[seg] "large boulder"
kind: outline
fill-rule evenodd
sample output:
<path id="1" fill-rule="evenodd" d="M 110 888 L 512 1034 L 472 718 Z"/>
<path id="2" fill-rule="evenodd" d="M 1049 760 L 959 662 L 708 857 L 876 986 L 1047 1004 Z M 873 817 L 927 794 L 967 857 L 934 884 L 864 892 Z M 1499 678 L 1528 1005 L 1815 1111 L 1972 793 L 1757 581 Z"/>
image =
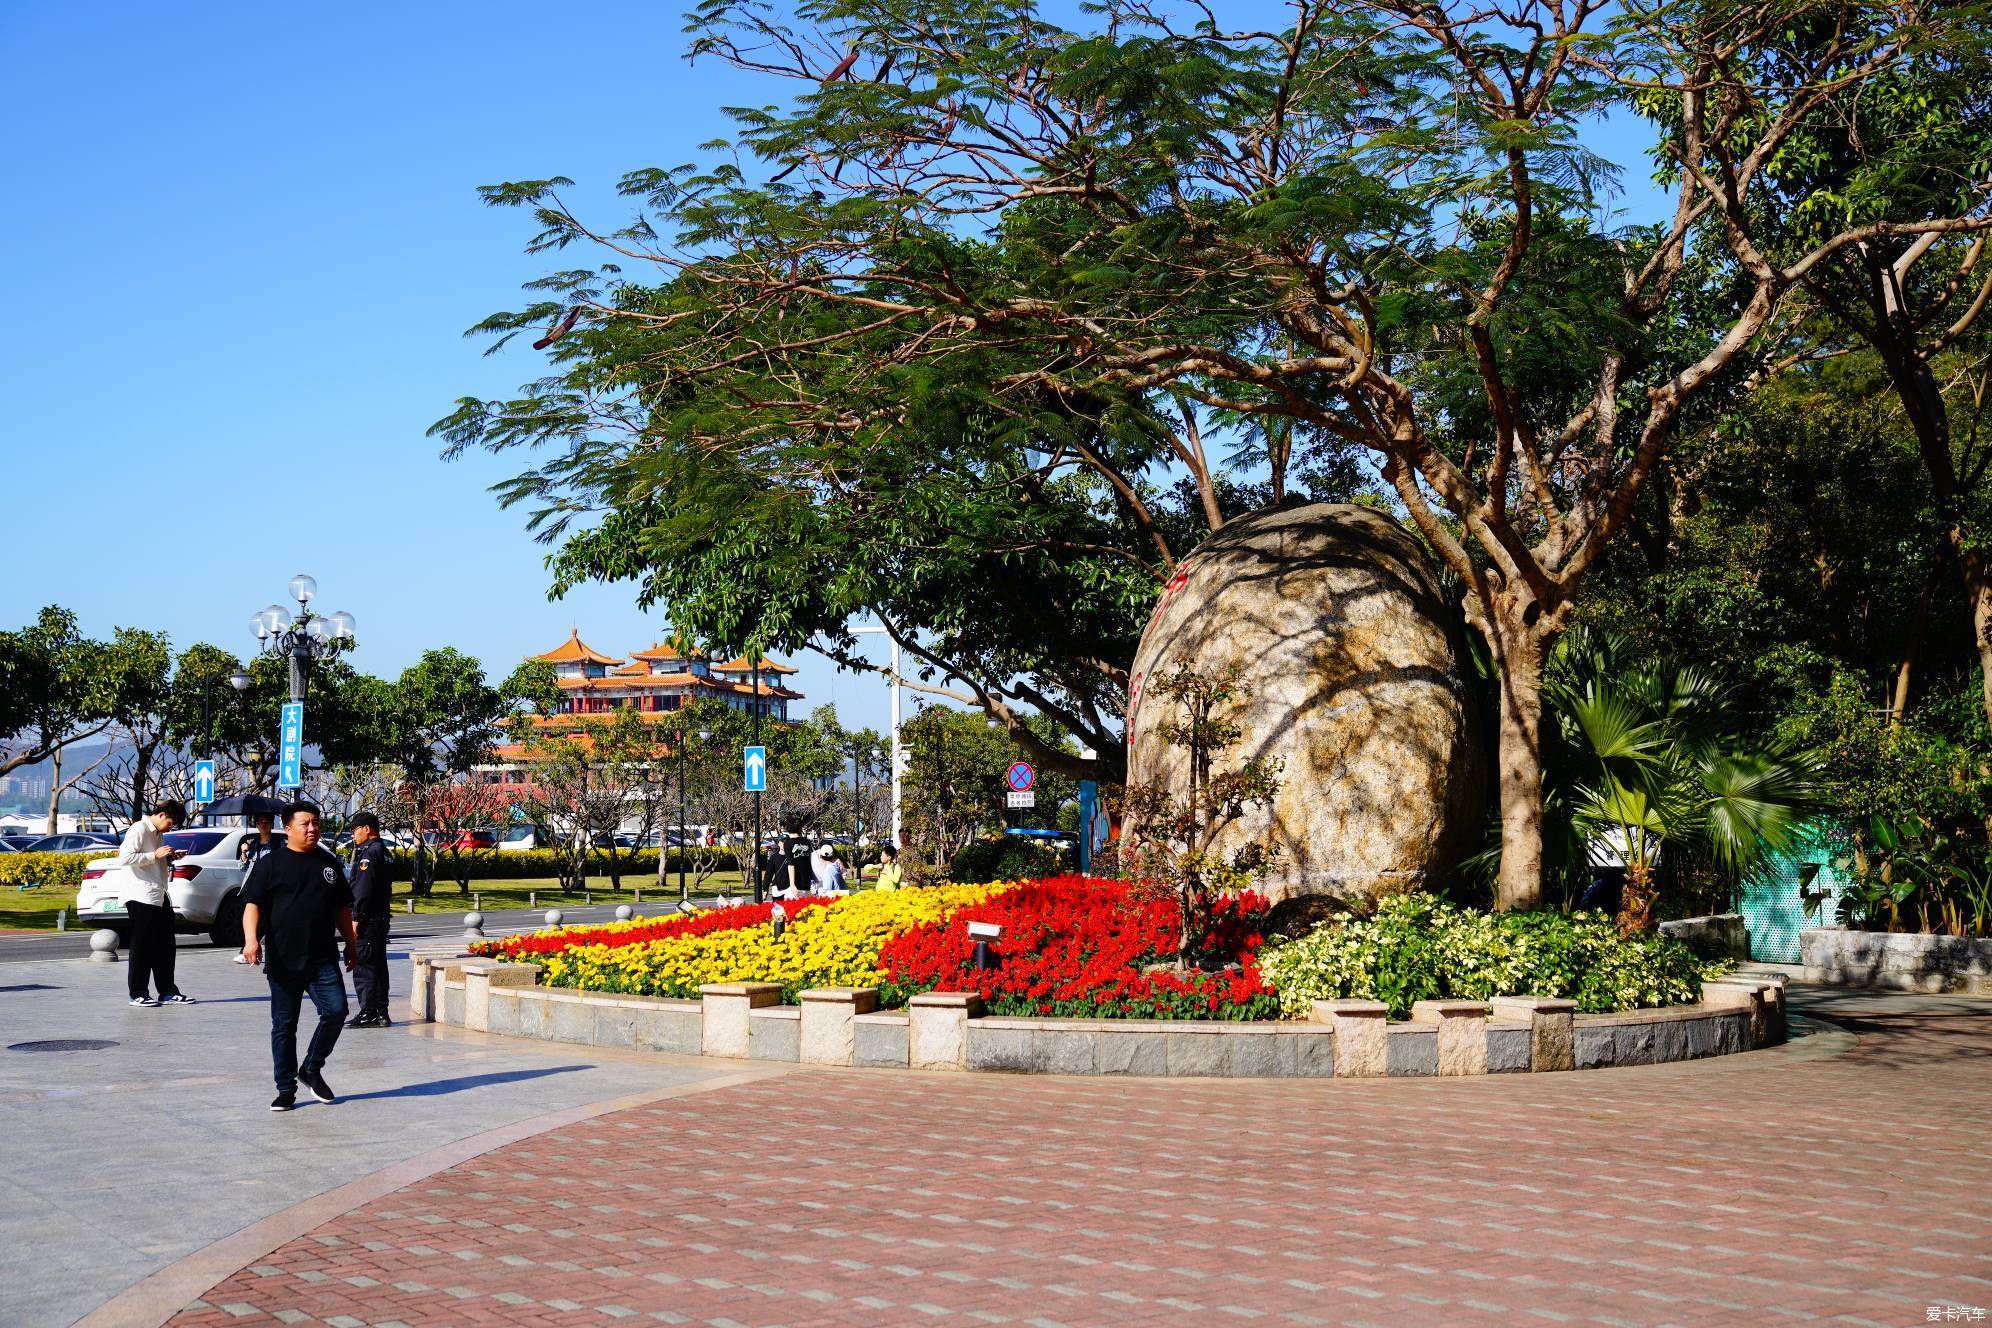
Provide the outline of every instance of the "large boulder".
<path id="1" fill-rule="evenodd" d="M 1437 884 L 1481 836 L 1485 759 L 1463 644 L 1463 626 L 1422 546 L 1389 515 L 1354 505 L 1320 504 L 1266 511 L 1228 524 L 1184 560 L 1144 631 L 1133 666 L 1128 712 L 1129 786 L 1159 785 L 1181 798 L 1188 788 L 1189 752 L 1160 735 L 1173 703 L 1141 695 L 1145 685 L 1187 662 L 1207 674 L 1237 663 L 1249 692 L 1214 717 L 1240 726 L 1242 741 L 1213 760 L 1219 774 L 1251 756 L 1284 759 L 1283 783 L 1273 804 L 1249 809 L 1217 841 L 1223 851 L 1264 840 L 1280 852 L 1260 888 L 1274 900 L 1323 895 L 1354 902 Z"/>

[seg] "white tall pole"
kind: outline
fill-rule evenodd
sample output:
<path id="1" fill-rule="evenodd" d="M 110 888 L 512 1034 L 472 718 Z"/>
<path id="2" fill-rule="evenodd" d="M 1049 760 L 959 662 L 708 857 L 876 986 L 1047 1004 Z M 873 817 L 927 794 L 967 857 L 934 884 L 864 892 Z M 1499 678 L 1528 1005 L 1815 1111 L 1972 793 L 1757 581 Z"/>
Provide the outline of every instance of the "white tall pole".
<path id="1" fill-rule="evenodd" d="M 892 845 L 898 848 L 902 843 L 902 811 L 904 763 L 901 742 L 902 710 L 902 692 L 900 676 L 900 653 L 897 641 L 893 639 L 891 647 L 891 729 Z"/>
<path id="2" fill-rule="evenodd" d="M 903 845 L 903 789 L 904 759 L 901 730 L 903 717 L 900 666 L 900 650 L 897 640 L 891 637 L 883 625 L 850 628 L 852 634 L 885 634 L 890 642 L 890 706 L 891 740 L 892 830 L 891 843 L 896 847 Z"/>

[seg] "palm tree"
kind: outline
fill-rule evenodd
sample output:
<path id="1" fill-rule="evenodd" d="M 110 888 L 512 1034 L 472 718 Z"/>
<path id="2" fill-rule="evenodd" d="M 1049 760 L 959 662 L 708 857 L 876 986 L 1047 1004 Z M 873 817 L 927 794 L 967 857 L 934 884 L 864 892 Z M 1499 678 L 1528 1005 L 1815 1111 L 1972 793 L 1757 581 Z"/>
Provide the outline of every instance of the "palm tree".
<path id="1" fill-rule="evenodd" d="M 1651 929 L 1664 849 L 1677 877 L 1693 865 L 1707 866 L 1733 881 L 1747 873 L 1764 855 L 1785 846 L 1811 806 L 1814 763 L 1809 754 L 1749 742 L 1738 736 L 1727 689 L 1705 671 L 1662 656 L 1638 653 L 1630 643 L 1608 634 L 1579 630 L 1564 637 L 1551 661 L 1545 684 L 1546 708 L 1554 717 L 1547 797 L 1561 810 L 1571 849 L 1607 844 L 1622 855 L 1627 873 L 1618 924 L 1626 932 Z"/>

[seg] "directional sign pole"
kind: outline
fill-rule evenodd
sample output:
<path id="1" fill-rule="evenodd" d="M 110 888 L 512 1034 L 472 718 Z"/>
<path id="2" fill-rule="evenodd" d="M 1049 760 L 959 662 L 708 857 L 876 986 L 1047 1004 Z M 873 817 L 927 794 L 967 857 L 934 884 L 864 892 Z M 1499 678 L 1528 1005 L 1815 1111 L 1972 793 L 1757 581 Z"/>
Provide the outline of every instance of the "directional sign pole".
<path id="1" fill-rule="evenodd" d="M 302 737 L 304 718 L 304 704 L 301 700 L 284 703 L 281 712 L 280 747 L 280 771 L 278 787 L 286 789 L 302 788 Z"/>
<path id="2" fill-rule="evenodd" d="M 754 789 L 753 844 L 753 898 L 757 904 L 763 901 L 765 891 L 762 867 L 762 804 L 766 781 L 765 750 L 762 746 L 760 691 L 760 649 L 758 643 L 750 643 L 751 683 L 750 701 L 754 747 L 762 752 L 762 773 L 759 787 Z"/>

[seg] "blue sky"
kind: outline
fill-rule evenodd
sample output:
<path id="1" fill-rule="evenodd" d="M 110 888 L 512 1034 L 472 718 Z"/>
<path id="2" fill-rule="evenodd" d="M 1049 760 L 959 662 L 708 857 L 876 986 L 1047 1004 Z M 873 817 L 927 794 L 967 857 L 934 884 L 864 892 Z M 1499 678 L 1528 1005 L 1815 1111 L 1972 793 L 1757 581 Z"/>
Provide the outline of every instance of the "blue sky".
<path id="1" fill-rule="evenodd" d="M 80 5 L 15 1 L 0 8 L 0 82 L 10 125 L 0 150 L 12 202 L 1 222 L 8 254 L 0 370 L 9 400 L 0 455 L 7 537 L 0 569 L 0 625 L 18 625 L 49 601 L 73 607 L 93 634 L 122 624 L 166 629 L 179 646 L 203 639 L 240 651 L 254 644 L 244 624 L 301 569 L 319 578 L 325 607 L 350 609 L 360 620 L 359 668 L 392 675 L 430 645 L 451 643 L 480 656 L 494 673 L 565 638 L 570 625 L 613 654 L 647 643 L 664 625 L 609 587 L 546 602 L 540 549 L 484 490 L 513 467 L 489 456 L 445 464 L 424 431 L 460 394 L 503 395 L 534 374 L 539 357 L 524 349 L 489 359 L 461 334 L 549 264 L 521 253 L 530 218 L 481 206 L 476 185 L 565 173 L 581 202 L 622 217 L 610 186 L 628 168 L 676 163 L 726 127 L 715 107 L 744 94 L 716 65 L 686 66 L 678 4 L 547 6 L 496 0 L 404 6 Z M 884 687 L 811 658 L 801 683 L 812 697 L 882 724 Z"/>
<path id="2" fill-rule="evenodd" d="M 510 1 L 337 6 L 72 4 L 14 0 L 0 8 L 0 88 L 10 125 L 0 149 L 11 204 L 0 217 L 7 317 L 0 326 L 0 497 L 7 536 L 0 565 L 0 626 L 18 625 L 51 601 L 75 608 L 90 633 L 137 625 L 246 652 L 248 619 L 302 569 L 319 578 L 323 609 L 347 608 L 360 619 L 358 667 L 392 676 L 429 646 L 450 643 L 481 657 L 495 675 L 578 627 L 595 647 L 621 654 L 661 634 L 662 617 L 637 611 L 626 588 L 590 588 L 549 604 L 539 548 L 484 489 L 515 467 L 486 455 L 446 464 L 424 431 L 461 394 L 501 396 L 538 372 L 539 357 L 524 346 L 492 358 L 460 333 L 557 261 L 522 255 L 529 218 L 482 207 L 476 185 L 563 173 L 579 183 L 569 195 L 594 217 L 623 217 L 612 183 L 629 168 L 676 164 L 727 127 L 716 107 L 752 93 L 714 62 L 686 65 L 679 3 L 530 6 Z M 799 686 L 858 722 L 884 724 L 884 686 L 808 656 Z"/>

